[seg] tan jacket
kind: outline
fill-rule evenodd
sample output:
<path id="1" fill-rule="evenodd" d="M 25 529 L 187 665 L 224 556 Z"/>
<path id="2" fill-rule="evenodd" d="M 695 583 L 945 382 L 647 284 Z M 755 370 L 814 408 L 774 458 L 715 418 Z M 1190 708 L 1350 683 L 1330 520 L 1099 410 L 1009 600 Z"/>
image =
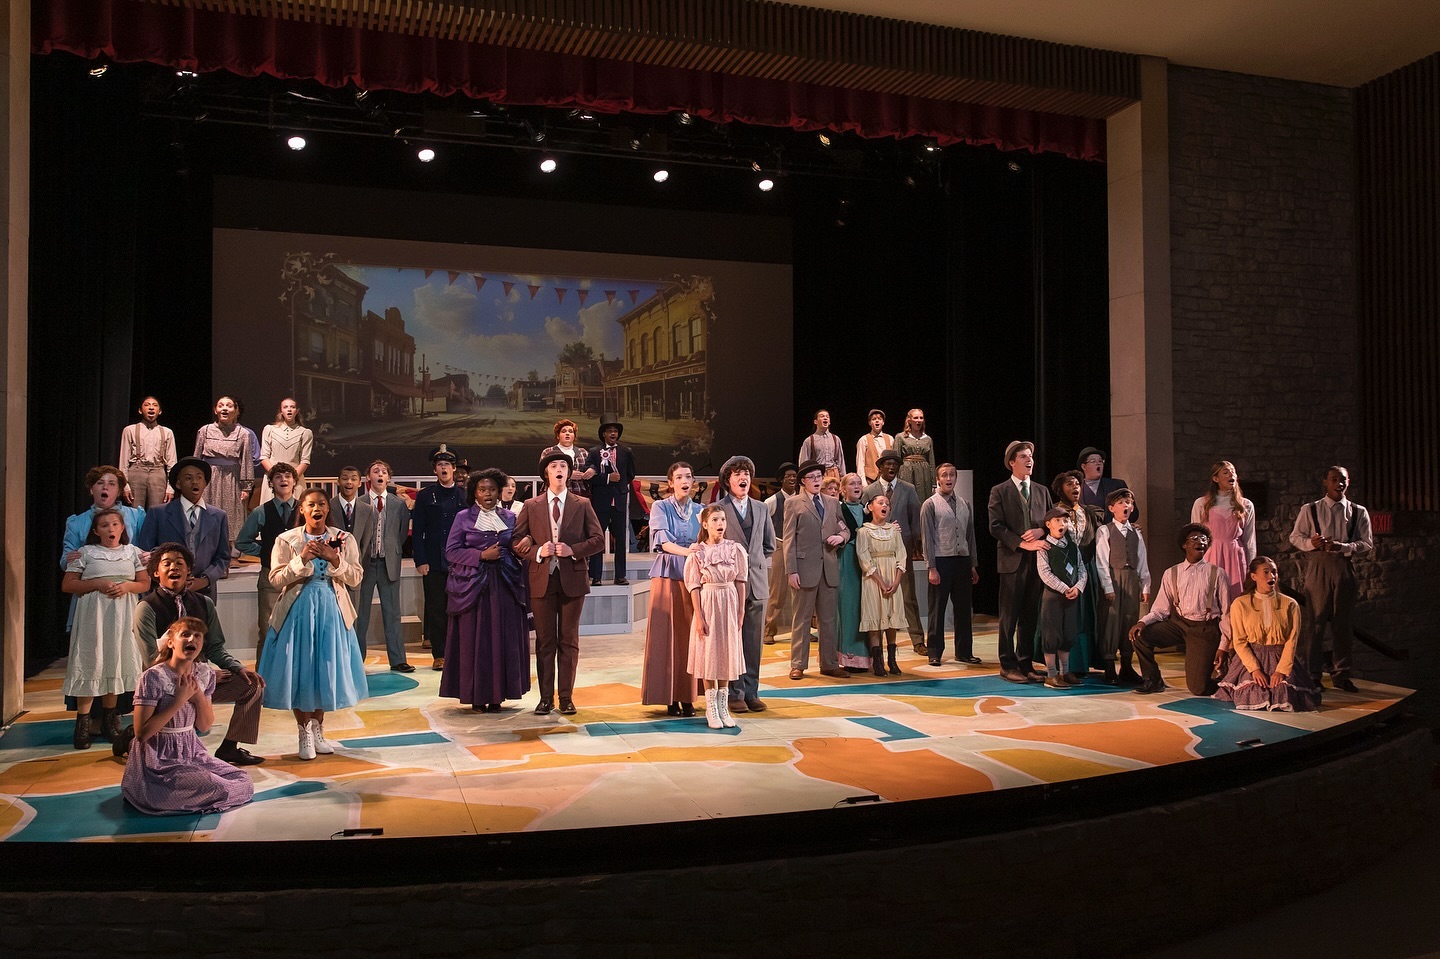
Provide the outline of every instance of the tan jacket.
<path id="1" fill-rule="evenodd" d="M 827 585 L 835 587 L 839 585 L 838 547 L 829 546 L 825 541 L 832 535 L 839 534 L 848 542 L 850 534 L 840 515 L 840 506 L 837 498 L 821 495 L 824 516 L 817 515 L 811 495 L 802 490 L 789 498 L 786 503 L 784 526 L 784 556 L 787 574 L 799 574 L 802 588 L 808 589 L 817 587 L 823 578 Z"/>
<path id="2" fill-rule="evenodd" d="M 272 585 L 281 592 L 270 617 L 269 625 L 278 632 L 300 590 L 312 574 L 313 568 L 309 561 L 302 562 L 300 557 L 305 541 L 304 527 L 297 527 L 278 536 L 273 547 L 269 578 Z M 340 562 L 329 569 L 328 573 L 346 626 L 353 627 L 357 616 L 346 587 L 358 587 L 363 577 L 363 569 L 359 562 L 358 548 L 353 537 L 347 534 L 340 548 Z M 327 526 L 327 536 L 333 539 L 344 531 Z"/>

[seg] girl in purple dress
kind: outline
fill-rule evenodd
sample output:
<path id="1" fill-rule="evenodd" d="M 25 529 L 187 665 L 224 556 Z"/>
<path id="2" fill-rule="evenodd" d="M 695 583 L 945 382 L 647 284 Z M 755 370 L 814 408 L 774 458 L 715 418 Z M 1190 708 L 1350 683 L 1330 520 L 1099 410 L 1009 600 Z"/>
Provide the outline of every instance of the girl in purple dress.
<path id="1" fill-rule="evenodd" d="M 528 583 L 523 561 L 511 549 L 515 514 L 499 505 L 500 493 L 511 480 L 500 470 L 491 468 L 472 474 L 467 485 L 471 507 L 457 515 L 447 540 L 446 556 L 449 563 L 446 656 L 438 695 L 457 698 L 479 712 L 500 712 L 504 701 L 522 698 L 531 686 L 527 617 Z"/>
<path id="2" fill-rule="evenodd" d="M 1252 502 L 1242 495 L 1236 469 L 1229 461 L 1220 461 L 1211 466 L 1211 481 L 1206 494 L 1196 500 L 1192 508 L 1191 522 L 1207 525 L 1212 530 L 1213 540 L 1203 559 L 1222 570 L 1226 575 L 1231 597 L 1238 596 L 1245 590 L 1248 564 L 1256 557 L 1255 510 Z"/>
<path id="3" fill-rule="evenodd" d="M 210 755 L 199 737 L 213 722 L 212 696 L 216 683 L 215 668 L 199 661 L 207 626 L 202 620 L 192 617 L 181 617 L 158 639 L 155 663 L 142 676 L 134 696 L 134 742 L 129 751 L 121 786 L 123 798 L 141 812 L 156 815 L 218 812 L 234 808 L 251 801 L 254 785 L 246 772 Z"/>

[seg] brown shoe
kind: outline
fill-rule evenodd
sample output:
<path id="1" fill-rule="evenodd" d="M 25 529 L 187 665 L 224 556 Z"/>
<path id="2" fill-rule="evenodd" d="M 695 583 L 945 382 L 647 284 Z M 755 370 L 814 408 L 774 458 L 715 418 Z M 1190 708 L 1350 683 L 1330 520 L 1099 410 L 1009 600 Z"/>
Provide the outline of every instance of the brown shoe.
<path id="1" fill-rule="evenodd" d="M 851 674 L 844 669 L 840 668 L 834 669 L 823 669 L 819 671 L 821 675 L 833 678 L 842 679 L 847 679 L 851 678 Z"/>
<path id="2" fill-rule="evenodd" d="M 1018 684 L 1027 684 L 1029 681 L 1025 674 L 1018 671 L 1010 670 L 1002 670 L 1000 674 L 1001 678 L 1007 681 Z"/>
<path id="3" fill-rule="evenodd" d="M 727 707 L 731 713 L 747 713 L 749 709 L 744 698 L 727 698 Z"/>
<path id="4" fill-rule="evenodd" d="M 1073 686 L 1068 680 L 1065 674 L 1060 673 L 1058 672 L 1047 677 L 1044 681 L 1044 686 L 1055 689 L 1069 689 Z"/>
<path id="5" fill-rule="evenodd" d="M 764 712 L 768 707 L 762 700 L 756 698 L 744 700 L 746 707 L 749 712 Z"/>
<path id="6" fill-rule="evenodd" d="M 798 680 L 803 679 L 804 675 L 803 669 L 795 668 L 791 668 L 789 675 L 790 680 Z"/>
<path id="7" fill-rule="evenodd" d="M 443 657 L 435 658 L 432 664 L 432 670 L 438 672 L 443 670 L 445 665 L 445 661 Z"/>

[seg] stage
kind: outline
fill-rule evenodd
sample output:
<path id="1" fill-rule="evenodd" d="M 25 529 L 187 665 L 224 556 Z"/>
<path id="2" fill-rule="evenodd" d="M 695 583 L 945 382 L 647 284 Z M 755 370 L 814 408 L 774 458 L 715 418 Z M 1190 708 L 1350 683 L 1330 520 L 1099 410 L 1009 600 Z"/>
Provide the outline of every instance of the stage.
<path id="1" fill-rule="evenodd" d="M 326 729 L 338 752 L 306 763 L 296 759 L 295 726 L 288 713 L 266 710 L 257 752 L 268 761 L 249 770 L 257 786 L 253 803 L 222 815 L 151 817 L 132 811 L 120 799 L 121 765 L 102 738 L 87 752 L 70 748 L 73 717 L 61 707 L 62 664 L 27 682 L 28 712 L 0 736 L 0 838 L 27 843 L 95 841 L 254 842 L 325 840 L 358 829 L 393 838 L 456 837 L 705 822 L 822 811 L 854 804 L 892 804 L 1084 784 L 1103 786 L 1136 771 L 1189 767 L 1241 752 L 1254 754 L 1338 731 L 1396 708 L 1411 691 L 1362 681 L 1355 695 L 1325 689 L 1325 705 L 1317 714 L 1249 713 L 1185 694 L 1179 657 L 1161 657 L 1171 691 L 1148 697 L 1093 681 L 1071 692 L 1007 683 L 996 675 L 994 624 L 978 623 L 977 652 L 987 665 L 930 667 L 902 642 L 902 676 L 880 679 L 864 673 L 847 681 L 819 677 L 815 650 L 806 680 L 788 680 L 788 646 L 765 646 L 761 695 L 769 710 L 738 716 L 739 729 L 712 731 L 701 716 L 681 720 L 638 703 L 643 634 L 585 637 L 575 717 L 533 715 L 537 691 L 498 714 L 478 714 L 436 696 L 439 674 L 429 670 L 429 655 L 412 646 L 413 675 L 392 674 L 375 654 L 369 658 L 371 698 L 327 717 Z M 207 746 L 218 746 L 230 707 L 220 706 Z"/>

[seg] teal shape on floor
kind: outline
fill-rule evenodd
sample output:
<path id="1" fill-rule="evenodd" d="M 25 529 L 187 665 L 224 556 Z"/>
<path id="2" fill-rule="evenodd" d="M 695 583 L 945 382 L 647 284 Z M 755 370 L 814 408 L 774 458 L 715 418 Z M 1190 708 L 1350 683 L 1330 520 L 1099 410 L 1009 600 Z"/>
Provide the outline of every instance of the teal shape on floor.
<path id="1" fill-rule="evenodd" d="M 851 717 L 849 721 L 885 734 L 878 739 L 879 742 L 889 742 L 905 740 L 929 738 L 929 736 L 892 720 L 882 717 Z"/>
<path id="2" fill-rule="evenodd" d="M 391 672 L 387 670 L 383 672 L 369 673 L 366 677 L 370 698 L 393 695 L 413 689 L 418 688 L 419 682 L 402 673 Z"/>
<path id="3" fill-rule="evenodd" d="M 0 736 L 0 750 L 10 750 L 57 746 L 71 746 L 75 725 L 74 719 L 68 719 L 14 724 Z"/>
<path id="4" fill-rule="evenodd" d="M 1271 722 L 1242 710 L 1236 710 L 1232 705 L 1209 698 L 1196 697 L 1164 704 L 1159 708 L 1203 719 L 1209 720 L 1208 724 L 1193 726 L 1189 730 L 1202 741 L 1195 747 L 1196 754 L 1203 757 L 1232 753 L 1243 749 L 1237 743 L 1252 739 L 1259 739 L 1262 745 L 1276 743 L 1300 737 L 1307 734 L 1305 730 Z"/>
<path id="5" fill-rule="evenodd" d="M 445 737 L 433 732 L 421 732 L 362 738 L 354 738 L 338 740 L 340 745 L 350 748 L 375 748 L 439 744 L 450 742 Z"/>
<path id="6" fill-rule="evenodd" d="M 1128 692 L 1126 688 L 1107 686 L 1097 680 L 1068 690 L 1053 690 L 1041 684 L 1028 683 L 1022 684 L 1007 682 L 994 673 L 985 676 L 924 680 L 908 680 L 885 682 L 858 682 L 854 680 L 832 685 L 787 688 L 779 687 L 763 689 L 763 698 L 811 699 L 839 695 L 880 695 L 927 696 L 950 698 L 976 698 L 992 696 L 1003 696 L 1013 698 L 1060 698 L 1081 696 L 1122 694 Z"/>
<path id="7" fill-rule="evenodd" d="M 661 720 L 624 723 L 597 723 L 584 725 L 587 732 L 592 737 L 637 735 L 651 733 L 683 734 L 738 735 L 740 731 L 738 727 L 718 730 L 710 729 L 703 715 L 691 718 L 676 718 Z"/>

